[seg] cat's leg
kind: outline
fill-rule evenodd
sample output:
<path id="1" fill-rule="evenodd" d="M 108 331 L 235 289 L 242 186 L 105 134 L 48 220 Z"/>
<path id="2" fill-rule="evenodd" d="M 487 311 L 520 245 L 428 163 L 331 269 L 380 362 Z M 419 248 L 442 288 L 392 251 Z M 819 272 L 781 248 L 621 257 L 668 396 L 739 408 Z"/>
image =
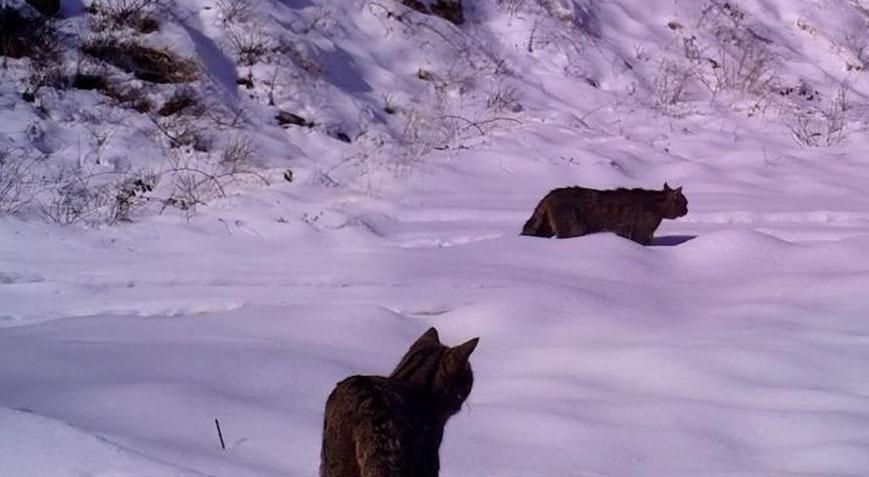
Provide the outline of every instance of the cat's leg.
<path id="1" fill-rule="evenodd" d="M 535 210 L 531 217 L 526 222 L 523 228 L 522 235 L 534 236 L 547 238 L 553 235 L 550 224 L 548 209 L 544 204 L 540 204 Z"/>
<path id="2" fill-rule="evenodd" d="M 648 221 L 637 226 L 634 240 L 643 245 L 648 245 L 652 243 L 655 231 L 660 224 L 661 220 L 659 217 L 650 217 Z"/>
<path id="3" fill-rule="evenodd" d="M 644 231 L 635 226 L 627 225 L 621 225 L 623 226 L 613 227 L 612 232 L 621 237 L 635 242 L 642 245 L 646 244 L 650 239 Z"/>
<path id="4" fill-rule="evenodd" d="M 652 234 L 644 231 L 638 231 L 635 233 L 629 238 L 635 242 L 642 245 L 647 245 L 651 243 L 653 238 Z"/>
<path id="5" fill-rule="evenodd" d="M 443 427 L 426 425 L 431 431 L 420 437 L 422 441 L 418 442 L 419 454 L 414 471 L 415 477 L 438 477 L 440 465 L 439 460 L 439 449 L 443 436 Z"/>
<path id="6" fill-rule="evenodd" d="M 568 204 L 553 208 L 550 216 L 553 232 L 556 237 L 561 239 L 581 236 L 585 234 L 587 228 L 577 209 Z"/>

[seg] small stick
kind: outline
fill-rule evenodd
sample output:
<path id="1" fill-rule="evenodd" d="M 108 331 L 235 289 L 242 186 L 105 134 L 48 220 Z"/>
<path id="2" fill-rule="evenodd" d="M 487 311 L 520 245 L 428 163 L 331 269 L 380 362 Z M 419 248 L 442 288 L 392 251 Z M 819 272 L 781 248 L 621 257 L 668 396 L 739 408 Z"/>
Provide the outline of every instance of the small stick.
<path id="1" fill-rule="evenodd" d="M 226 449 L 224 441 L 219 423 L 218 419 L 215 419 L 215 422 L 222 449 L 224 450 Z"/>

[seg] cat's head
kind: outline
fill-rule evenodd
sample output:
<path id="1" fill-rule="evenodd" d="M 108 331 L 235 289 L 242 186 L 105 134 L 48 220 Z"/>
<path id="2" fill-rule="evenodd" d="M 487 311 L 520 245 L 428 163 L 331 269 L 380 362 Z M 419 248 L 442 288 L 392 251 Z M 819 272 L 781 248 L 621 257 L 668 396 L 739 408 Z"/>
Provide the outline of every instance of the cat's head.
<path id="1" fill-rule="evenodd" d="M 664 205 L 663 209 L 664 217 L 668 219 L 674 219 L 686 215 L 688 211 L 688 201 L 682 192 L 682 186 L 675 189 L 670 188 L 668 184 L 665 182 L 663 191 L 664 195 Z"/>
<path id="2" fill-rule="evenodd" d="M 470 356 L 478 344 L 479 338 L 474 338 L 454 348 L 441 344 L 437 330 L 431 327 L 413 343 L 390 376 L 390 378 L 414 384 L 430 392 L 440 418 L 444 420 L 457 412 L 470 393 L 473 385 L 473 374 L 469 361 Z"/>

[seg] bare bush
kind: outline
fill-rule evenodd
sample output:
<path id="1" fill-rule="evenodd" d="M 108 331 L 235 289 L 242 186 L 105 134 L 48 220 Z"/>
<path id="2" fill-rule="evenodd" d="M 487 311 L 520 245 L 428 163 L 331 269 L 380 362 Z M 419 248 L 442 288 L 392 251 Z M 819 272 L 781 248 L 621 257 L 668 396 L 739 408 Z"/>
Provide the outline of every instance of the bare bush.
<path id="1" fill-rule="evenodd" d="M 275 50 L 274 46 L 268 37 L 263 34 L 257 29 L 244 27 L 245 28 L 235 28 L 227 30 L 227 35 L 236 53 L 237 59 L 240 64 L 247 66 L 252 66 L 259 62 L 268 54 Z"/>
<path id="2" fill-rule="evenodd" d="M 510 85 L 498 84 L 490 93 L 486 99 L 486 104 L 487 108 L 497 113 L 507 111 L 516 113 L 522 111 L 522 106 L 520 102 L 521 95 L 518 89 Z"/>
<path id="3" fill-rule="evenodd" d="M 750 36 L 742 36 L 734 40 L 732 49 L 719 48 L 717 61 L 709 62 L 715 79 L 713 86 L 713 91 L 732 90 L 750 94 L 759 94 L 767 91 L 769 85 L 773 78 L 773 67 L 772 58 L 763 44 Z"/>
<path id="4" fill-rule="evenodd" d="M 35 192 L 34 187 L 35 177 L 33 169 L 35 164 L 34 158 L 20 153 L 14 153 L 8 150 L 0 150 L 0 215 L 14 214 L 33 199 Z"/>
<path id="5" fill-rule="evenodd" d="M 250 0 L 218 0 L 217 5 L 223 24 L 236 24 L 249 22 L 253 16 L 253 10 Z"/>
<path id="6" fill-rule="evenodd" d="M 172 189 L 164 203 L 164 208 L 168 206 L 177 208 L 185 212 L 189 218 L 200 205 L 206 205 L 210 200 L 227 196 L 223 183 L 231 174 L 219 169 L 216 164 L 200 160 L 197 155 L 181 150 L 168 150 L 166 156 L 169 167 L 162 175 L 168 179 Z"/>
<path id="7" fill-rule="evenodd" d="M 167 140 L 168 146 L 172 149 L 179 149 L 187 147 L 199 152 L 208 152 L 211 148 L 212 142 L 205 125 L 190 116 L 157 116 L 151 115 L 150 119 L 155 126 L 158 133 Z"/>
<path id="8" fill-rule="evenodd" d="M 654 93 L 655 103 L 660 107 L 668 109 L 687 100 L 688 96 L 687 92 L 689 84 L 691 80 L 691 73 L 680 67 L 676 62 L 669 60 L 661 60 L 654 82 Z"/>
<path id="9" fill-rule="evenodd" d="M 89 8 L 90 13 L 98 17 L 92 26 L 95 31 L 115 31 L 122 27 L 129 27 L 141 33 L 150 33 L 159 29 L 159 22 L 155 16 L 161 0 L 95 0 Z"/>
<path id="10" fill-rule="evenodd" d="M 172 95 L 156 113 L 160 116 L 187 115 L 195 117 L 201 116 L 206 110 L 194 88 L 185 86 L 175 90 Z"/>
<path id="11" fill-rule="evenodd" d="M 148 202 L 151 198 L 147 196 L 156 186 L 159 180 L 159 176 L 152 174 L 140 174 L 142 175 L 128 177 L 119 182 L 116 187 L 116 191 L 110 212 L 109 223 L 127 222 L 131 221 L 131 215 L 134 209 Z"/>
<path id="12" fill-rule="evenodd" d="M 242 171 L 244 167 L 250 164 L 254 156 L 255 148 L 253 141 L 249 137 L 243 136 L 233 138 L 222 152 L 220 163 L 228 170 L 234 172 Z"/>
<path id="13" fill-rule="evenodd" d="M 400 111 L 404 119 L 404 123 L 397 141 L 401 151 L 401 157 L 397 162 L 400 167 L 408 167 L 418 162 L 425 156 L 435 151 L 452 151 L 467 148 L 466 142 L 485 136 L 493 130 L 506 124 L 521 122 L 513 118 L 496 116 L 481 118 L 469 118 L 448 112 L 445 108 L 440 108 L 433 111 L 426 111 L 416 108 L 405 108 Z"/>
<path id="14" fill-rule="evenodd" d="M 92 180 L 94 176 L 82 177 L 73 172 L 71 180 L 61 176 L 58 186 L 49 191 L 50 197 L 47 204 L 41 204 L 44 215 L 56 223 L 63 225 L 73 225 L 80 222 L 93 223 L 101 222 L 100 214 L 105 214 L 106 209 L 112 202 L 111 187 L 107 184 L 94 184 Z"/>
<path id="15" fill-rule="evenodd" d="M 844 82 L 837 90 L 835 94 L 826 106 L 820 109 L 801 109 L 796 111 L 792 119 L 786 123 L 794 140 L 800 145 L 806 147 L 826 147 L 838 145 L 845 141 L 846 133 L 846 115 L 849 109 L 847 96 L 851 86 Z"/>
<path id="16" fill-rule="evenodd" d="M 504 10 L 508 13 L 510 17 L 516 16 L 525 6 L 528 0 L 497 0 L 497 4 Z"/>
<path id="17" fill-rule="evenodd" d="M 685 99 L 686 89 L 694 80 L 713 93 L 732 92 L 753 96 L 766 96 L 775 81 L 775 58 L 768 48 L 770 41 L 753 30 L 746 15 L 735 3 L 719 0 L 707 0 L 696 26 L 691 28 L 673 20 L 667 26 L 680 37 L 682 64 L 671 60 L 662 61 L 655 85 L 658 104 L 673 105 Z"/>

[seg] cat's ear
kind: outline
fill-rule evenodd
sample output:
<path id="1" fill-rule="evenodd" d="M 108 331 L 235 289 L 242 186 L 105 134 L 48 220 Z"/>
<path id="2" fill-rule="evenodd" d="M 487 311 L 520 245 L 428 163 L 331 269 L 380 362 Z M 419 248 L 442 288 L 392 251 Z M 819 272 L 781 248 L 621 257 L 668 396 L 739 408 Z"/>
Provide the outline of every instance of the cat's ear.
<path id="1" fill-rule="evenodd" d="M 670 191 L 672 190 L 668 184 L 669 183 L 665 182 L 663 191 Z"/>
<path id="2" fill-rule="evenodd" d="M 475 349 L 479 341 L 479 338 L 474 338 L 458 346 L 451 348 L 451 354 L 461 361 L 466 362 L 468 361 L 471 354 Z"/>
<path id="3" fill-rule="evenodd" d="M 440 344 L 439 336 L 437 331 L 433 326 L 424 333 L 413 343 L 412 347 L 424 345 Z"/>
<path id="4" fill-rule="evenodd" d="M 681 193 L 683 188 L 681 186 L 677 188 L 676 187 L 675 192 L 680 193 Z"/>

